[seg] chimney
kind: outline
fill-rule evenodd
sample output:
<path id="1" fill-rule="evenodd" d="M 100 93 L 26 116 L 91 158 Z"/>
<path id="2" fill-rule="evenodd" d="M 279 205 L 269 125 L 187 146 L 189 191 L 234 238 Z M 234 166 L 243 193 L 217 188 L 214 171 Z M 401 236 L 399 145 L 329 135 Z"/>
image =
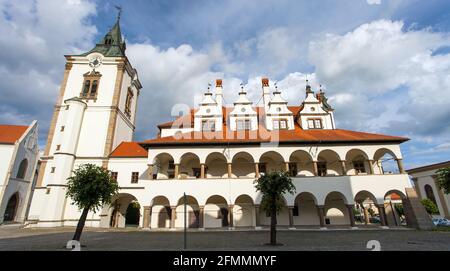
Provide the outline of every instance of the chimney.
<path id="1" fill-rule="evenodd" d="M 223 94 L 222 79 L 216 79 L 216 102 L 219 108 L 220 112 L 222 111 L 223 102 Z"/>
<path id="2" fill-rule="evenodd" d="M 264 108 L 266 112 L 268 111 L 270 99 L 269 78 L 262 78 L 262 82 L 263 96 Z"/>

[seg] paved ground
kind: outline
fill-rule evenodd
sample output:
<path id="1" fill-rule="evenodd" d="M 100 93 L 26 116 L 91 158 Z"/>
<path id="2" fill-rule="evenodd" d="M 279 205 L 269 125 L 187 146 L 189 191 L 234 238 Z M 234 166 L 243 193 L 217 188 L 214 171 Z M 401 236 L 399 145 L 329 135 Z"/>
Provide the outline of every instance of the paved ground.
<path id="1" fill-rule="evenodd" d="M 269 234 L 267 230 L 255 231 L 207 231 L 201 232 L 197 231 L 188 233 L 188 249 L 195 250 L 248 250 L 252 251 L 263 250 L 331 250 L 335 251 L 348 250 L 367 250 L 366 245 L 369 240 L 378 240 L 381 244 L 381 250 L 443 250 L 450 251 L 450 232 L 436 231 L 421 231 L 400 229 L 392 230 L 373 229 L 343 230 L 330 229 L 325 231 L 313 230 L 280 230 L 278 234 L 278 241 L 285 245 L 275 248 L 262 245 L 268 240 Z M 110 230 L 86 229 L 82 237 L 82 250 L 181 250 L 183 246 L 183 232 L 161 232 L 137 230 Z M 20 229 L 16 227 L 0 227 L 0 250 L 66 250 L 64 246 L 73 234 L 74 228 L 42 229 Z"/>

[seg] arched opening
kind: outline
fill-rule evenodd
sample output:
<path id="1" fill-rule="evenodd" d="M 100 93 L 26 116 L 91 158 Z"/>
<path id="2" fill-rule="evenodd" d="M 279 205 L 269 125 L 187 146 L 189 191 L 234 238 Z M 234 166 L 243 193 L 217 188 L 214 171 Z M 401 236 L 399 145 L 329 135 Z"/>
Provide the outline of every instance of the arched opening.
<path id="1" fill-rule="evenodd" d="M 292 177 L 297 177 L 314 176 L 314 169 L 313 160 L 310 154 L 305 151 L 299 150 L 298 151 L 294 151 L 290 156 L 289 163 L 289 171 Z"/>
<path id="2" fill-rule="evenodd" d="M 141 207 L 139 203 L 136 201 L 132 201 L 128 206 L 126 211 L 125 222 L 125 226 L 128 227 L 137 227 L 139 226 L 140 218 L 140 211 Z"/>
<path id="3" fill-rule="evenodd" d="M 221 153 L 219 153 L 215 152 L 208 155 L 206 159 L 206 163 L 205 173 L 208 179 L 209 178 L 225 178 L 228 176 L 227 165 L 227 160 L 225 156 Z"/>
<path id="4" fill-rule="evenodd" d="M 227 201 L 221 196 L 215 195 L 208 198 L 204 207 L 204 228 L 216 228 L 227 227 L 230 225 L 229 221 L 228 206 Z"/>
<path id="5" fill-rule="evenodd" d="M 318 158 L 317 169 L 318 167 L 318 176 L 335 176 L 342 175 L 342 166 L 341 164 L 339 155 L 335 152 L 331 150 L 324 150 L 319 153 Z"/>
<path id="6" fill-rule="evenodd" d="M 200 160 L 198 156 L 192 153 L 185 153 L 181 158 L 180 163 L 180 167 L 179 178 L 182 179 L 191 179 L 200 178 L 201 176 L 201 171 Z"/>
<path id="7" fill-rule="evenodd" d="M 249 227 L 256 226 L 256 221 L 254 205 L 253 200 L 250 196 L 246 195 L 240 195 L 240 196 L 236 198 L 235 203 L 233 209 L 233 215 L 234 221 L 233 225 L 236 227 Z"/>
<path id="8" fill-rule="evenodd" d="M 3 222 L 12 222 L 14 221 L 16 217 L 17 211 L 19 204 L 19 195 L 18 193 L 14 193 L 9 199 L 5 210 Z"/>
<path id="9" fill-rule="evenodd" d="M 347 170 L 346 174 L 349 175 L 358 175 L 371 174 L 371 169 L 372 165 L 370 164 L 369 159 L 367 155 L 364 151 L 357 149 L 353 149 L 349 151 L 348 151 L 346 155 L 346 170 Z"/>
<path id="10" fill-rule="evenodd" d="M 384 148 L 377 150 L 374 155 L 373 162 L 374 160 L 374 173 L 377 174 L 398 174 L 400 171 L 396 160 L 397 158 L 395 154 L 391 150 Z"/>
<path id="11" fill-rule="evenodd" d="M 276 171 L 285 171 L 286 169 L 285 162 L 282 156 L 278 153 L 273 151 L 270 151 L 265 153 L 260 157 L 259 162 L 259 170 L 260 174 L 264 174 Z"/>
<path id="12" fill-rule="evenodd" d="M 199 206 L 198 202 L 194 197 L 187 195 L 186 198 L 186 206 L 187 226 L 190 228 L 198 228 L 199 226 L 200 219 L 199 214 Z M 176 208 L 175 225 L 176 228 L 183 228 L 184 226 L 184 197 L 181 197 L 179 200 Z"/>
<path id="13" fill-rule="evenodd" d="M 173 157 L 169 154 L 165 153 L 161 153 L 156 156 L 154 160 L 153 178 L 156 179 L 171 179 L 175 178 L 175 168 L 174 161 Z"/>
<path id="14" fill-rule="evenodd" d="M 130 215 L 130 224 L 135 226 L 139 225 L 140 217 L 140 206 L 136 199 L 133 195 L 124 193 L 118 195 L 113 198 L 112 203 L 107 207 L 107 218 L 109 218 L 109 227 L 114 228 L 125 228 L 127 225 L 127 216 Z M 133 206 L 129 208 L 130 204 L 135 204 L 133 205 L 139 206 L 139 210 L 135 210 L 135 207 Z M 138 220 L 138 224 L 131 224 L 137 222 L 133 220 Z M 128 212 L 129 211 L 132 213 L 128 214 Z M 138 216 L 138 219 L 135 217 Z"/>
<path id="15" fill-rule="evenodd" d="M 433 189 L 429 184 L 426 184 L 424 187 L 425 193 L 427 198 L 430 199 L 437 207 L 436 199 L 434 194 Z"/>
<path id="16" fill-rule="evenodd" d="M 150 227 L 153 228 L 169 228 L 170 226 L 171 216 L 172 214 L 169 200 L 166 197 L 162 196 L 157 196 L 152 200 L 151 209 L 152 207 L 151 214 L 151 222 Z"/>
<path id="17" fill-rule="evenodd" d="M 355 208 L 356 212 L 355 217 L 355 222 L 358 224 L 370 225 L 371 224 L 380 224 L 379 214 L 379 210 L 377 206 L 377 202 L 375 196 L 371 193 L 367 191 L 359 191 L 355 196 L 356 207 Z"/>
<path id="18" fill-rule="evenodd" d="M 408 212 L 408 208 L 405 208 L 405 204 L 406 196 L 401 192 L 397 190 L 391 190 L 385 194 L 384 199 L 383 210 L 384 208 L 384 219 L 387 226 L 403 226 L 407 225 Z M 381 214 L 382 212 L 380 212 L 380 216 Z"/>
<path id="19" fill-rule="evenodd" d="M 238 178 L 254 178 L 255 176 L 255 163 L 253 158 L 249 153 L 245 152 L 240 152 L 235 155 L 234 156 L 232 160 L 232 173 L 233 177 Z"/>
<path id="20" fill-rule="evenodd" d="M 348 210 L 347 205 L 347 201 L 345 197 L 342 193 L 338 192 L 332 192 L 327 195 L 325 202 L 325 225 L 350 225 L 350 219 Z"/>
<path id="21" fill-rule="evenodd" d="M 294 225 L 304 226 L 309 225 L 320 225 L 320 219 L 318 215 L 317 201 L 313 194 L 307 192 L 299 193 L 295 199 L 293 213 Z"/>
<path id="22" fill-rule="evenodd" d="M 280 226 L 289 226 L 289 211 L 286 200 L 284 198 L 282 199 L 283 205 L 282 209 L 278 212 L 277 217 L 277 225 Z M 270 215 L 262 208 L 260 208 L 260 214 L 259 212 L 260 221 L 261 225 L 266 225 L 266 226 L 270 225 L 271 219 Z"/>
<path id="23" fill-rule="evenodd" d="M 25 179 L 27 171 L 28 165 L 28 161 L 27 159 L 23 159 L 20 164 L 18 170 L 16 177 L 18 179 Z"/>

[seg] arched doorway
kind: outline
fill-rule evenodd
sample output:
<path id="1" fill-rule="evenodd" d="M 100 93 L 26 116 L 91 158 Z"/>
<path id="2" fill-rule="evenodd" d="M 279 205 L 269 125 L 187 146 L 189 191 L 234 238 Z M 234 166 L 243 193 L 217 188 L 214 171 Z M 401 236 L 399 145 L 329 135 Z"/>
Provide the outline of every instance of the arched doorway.
<path id="1" fill-rule="evenodd" d="M 379 217 L 379 211 L 377 202 L 375 196 L 371 193 L 367 191 L 363 190 L 364 191 L 360 191 L 356 194 L 354 199 L 356 203 L 356 209 L 357 213 L 354 221 L 358 224 L 362 224 L 366 225 L 373 224 L 380 224 Z"/>
<path id="2" fill-rule="evenodd" d="M 124 193 L 118 195 L 113 198 L 111 205 L 105 207 L 103 213 L 106 213 L 104 218 L 109 218 L 109 222 L 107 226 L 114 228 L 124 228 L 128 226 L 139 226 L 140 220 L 140 206 L 136 199 L 133 195 Z M 101 225 L 106 225 L 102 220 Z"/>
<path id="3" fill-rule="evenodd" d="M 187 195 L 186 197 L 187 201 L 186 204 L 187 214 L 186 212 L 187 220 L 187 224 L 189 228 L 198 228 L 199 226 L 199 212 L 200 214 L 198 201 L 192 196 Z M 183 228 L 184 226 L 184 197 L 181 197 L 178 201 L 177 208 L 176 206 L 175 223 L 175 227 L 178 228 Z"/>
<path id="4" fill-rule="evenodd" d="M 171 209 L 169 201 L 165 196 L 157 196 L 152 200 L 151 209 L 152 207 L 151 216 L 151 223 L 150 227 L 153 228 L 170 228 L 170 224 L 172 213 L 171 214 Z"/>
<path id="5" fill-rule="evenodd" d="M 436 199 L 434 194 L 433 189 L 429 184 L 426 184 L 424 187 L 425 193 L 427 198 L 430 199 L 437 207 Z"/>
<path id="6" fill-rule="evenodd" d="M 339 155 L 334 151 L 332 150 L 324 150 L 319 153 L 318 158 L 317 166 L 318 170 L 318 176 L 335 176 L 342 175 L 342 168 Z"/>
<path id="7" fill-rule="evenodd" d="M 140 216 L 140 210 L 141 206 L 140 205 L 137 201 L 132 201 L 128 206 L 126 211 L 125 222 L 125 226 L 128 227 L 137 227 L 139 226 Z"/>
<path id="8" fill-rule="evenodd" d="M 293 213 L 294 225 L 298 225 L 302 226 L 309 225 L 320 225 L 320 220 L 318 214 L 317 205 L 317 201 L 313 194 L 306 192 L 298 194 L 295 200 Z"/>
<path id="9" fill-rule="evenodd" d="M 229 223 L 228 205 L 226 200 L 221 196 L 215 195 L 208 198 L 204 207 L 204 228 L 216 228 L 225 227 L 229 226 L 230 222 Z"/>
<path id="10" fill-rule="evenodd" d="M 13 194 L 8 201 L 4 215 L 4 222 L 13 222 L 16 216 L 17 210 L 19 203 L 19 198 L 18 193 Z"/>
<path id="11" fill-rule="evenodd" d="M 347 207 L 347 201 L 345 197 L 342 193 L 338 192 L 332 192 L 327 195 L 325 202 L 325 225 L 350 225 L 350 220 L 349 213 Z"/>
<path id="12" fill-rule="evenodd" d="M 233 215 L 234 221 L 233 225 L 237 227 L 249 227 L 256 226 L 255 216 L 254 211 L 254 206 L 253 201 L 251 197 L 247 195 L 240 195 L 235 201 L 235 203 L 233 209 Z"/>
<path id="13" fill-rule="evenodd" d="M 406 196 L 401 192 L 397 190 L 391 190 L 385 194 L 384 199 L 384 203 L 382 207 L 384 208 L 384 215 L 385 223 L 389 226 L 396 226 L 407 225 L 408 213 L 409 208 L 404 208 L 410 203 L 406 201 Z"/>
<path id="14" fill-rule="evenodd" d="M 234 178 L 254 178 L 255 176 L 255 163 L 253 157 L 249 153 L 245 152 L 240 152 L 235 155 L 234 156 L 232 160 L 232 174 Z"/>

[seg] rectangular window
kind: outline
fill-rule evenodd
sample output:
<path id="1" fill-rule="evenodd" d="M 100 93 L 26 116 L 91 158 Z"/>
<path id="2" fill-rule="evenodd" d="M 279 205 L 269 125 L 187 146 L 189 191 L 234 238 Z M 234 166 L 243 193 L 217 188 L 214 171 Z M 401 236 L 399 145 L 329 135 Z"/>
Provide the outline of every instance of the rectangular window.
<path id="1" fill-rule="evenodd" d="M 56 151 L 59 151 L 61 147 L 61 145 L 57 145 L 56 147 Z"/>
<path id="2" fill-rule="evenodd" d="M 125 113 L 128 118 L 131 118 L 131 108 L 133 96 L 133 92 L 131 88 L 128 88 L 127 96 L 126 98 L 125 109 Z"/>
<path id="3" fill-rule="evenodd" d="M 287 121 L 288 120 L 273 120 L 273 129 L 276 130 L 284 130 L 288 128 Z"/>
<path id="4" fill-rule="evenodd" d="M 326 176 L 327 174 L 327 166 L 326 162 L 319 162 L 317 163 L 318 171 L 318 176 Z"/>
<path id="5" fill-rule="evenodd" d="M 251 130 L 251 121 L 249 120 L 237 120 L 237 124 L 236 126 L 238 131 L 245 130 Z"/>
<path id="6" fill-rule="evenodd" d="M 215 130 L 215 121 L 213 120 L 203 120 L 202 123 L 202 131 L 209 131 L 214 132 Z"/>
<path id="7" fill-rule="evenodd" d="M 366 170 L 364 165 L 364 161 L 354 161 L 353 164 L 355 171 L 356 174 L 365 173 L 366 173 Z"/>
<path id="8" fill-rule="evenodd" d="M 65 126 L 61 126 L 61 130 L 59 131 L 64 132 L 65 128 Z"/>
<path id="9" fill-rule="evenodd" d="M 80 95 L 81 98 L 86 99 L 94 99 L 94 101 L 97 97 L 101 74 L 98 72 L 93 71 L 84 75 L 84 80 L 82 88 Z"/>
<path id="10" fill-rule="evenodd" d="M 323 128 L 322 124 L 322 120 L 320 119 L 308 119 L 308 128 L 311 129 L 321 129 Z"/>
<path id="11" fill-rule="evenodd" d="M 117 182 L 118 178 L 118 172 L 111 172 L 111 177 L 114 182 Z"/>
<path id="12" fill-rule="evenodd" d="M 55 173 L 55 169 L 57 168 L 53 167 L 51 169 L 51 173 Z"/>
<path id="13" fill-rule="evenodd" d="M 138 183 L 139 176 L 139 172 L 132 172 L 131 183 L 135 183 L 134 184 Z"/>

